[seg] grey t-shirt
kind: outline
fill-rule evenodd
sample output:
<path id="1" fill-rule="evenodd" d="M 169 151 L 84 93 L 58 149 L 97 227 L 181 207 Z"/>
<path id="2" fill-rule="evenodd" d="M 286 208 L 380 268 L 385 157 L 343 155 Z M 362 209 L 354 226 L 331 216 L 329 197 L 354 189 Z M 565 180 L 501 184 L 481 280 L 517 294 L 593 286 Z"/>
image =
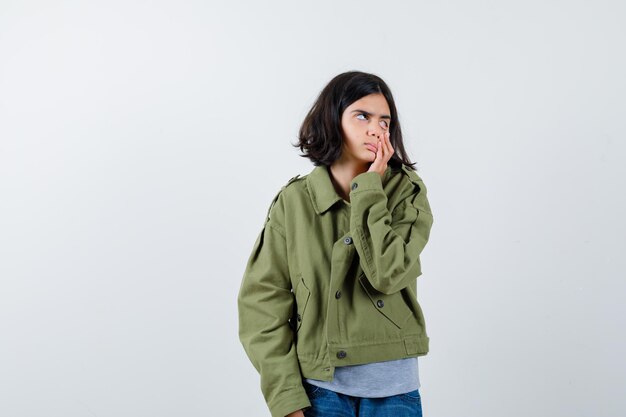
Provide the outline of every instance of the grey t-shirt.
<path id="1" fill-rule="evenodd" d="M 371 363 L 359 365 L 350 365 L 335 368 L 333 381 L 323 381 L 306 378 L 304 379 L 311 384 L 347 395 L 370 398 L 385 397 L 409 392 L 418 389 L 420 385 L 418 370 L 418 357 Z"/>

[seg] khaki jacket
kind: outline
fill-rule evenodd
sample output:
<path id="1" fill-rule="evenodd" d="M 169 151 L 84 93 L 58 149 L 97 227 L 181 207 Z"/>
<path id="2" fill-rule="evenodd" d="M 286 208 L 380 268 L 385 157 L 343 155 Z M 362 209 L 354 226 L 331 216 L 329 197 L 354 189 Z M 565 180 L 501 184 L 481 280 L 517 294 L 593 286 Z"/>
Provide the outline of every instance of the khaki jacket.
<path id="1" fill-rule="evenodd" d="M 331 381 L 336 367 L 420 356 L 428 354 L 429 343 L 423 314 L 416 297 L 416 278 L 422 274 L 420 256 L 429 238 L 433 217 L 422 179 L 410 168 L 393 169 L 389 164 L 384 176 L 374 172 L 361 173 L 351 181 L 350 203 L 340 197 L 332 185 L 328 168 L 322 165 L 314 168 L 309 174 L 292 178 L 277 194 L 270 205 L 264 225 L 253 246 L 242 280 L 238 296 L 239 338 L 249 359 L 260 375 L 261 390 L 273 417 L 283 417 L 294 411 L 312 406 L 302 384 L 302 377 Z"/>

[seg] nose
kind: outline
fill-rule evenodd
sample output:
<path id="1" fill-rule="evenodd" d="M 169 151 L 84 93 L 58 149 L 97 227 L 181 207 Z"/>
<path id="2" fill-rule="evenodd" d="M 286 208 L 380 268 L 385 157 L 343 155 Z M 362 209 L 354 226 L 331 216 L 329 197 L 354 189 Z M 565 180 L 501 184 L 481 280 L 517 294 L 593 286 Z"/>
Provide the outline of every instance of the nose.
<path id="1" fill-rule="evenodd" d="M 384 133 L 384 129 L 381 127 L 374 124 L 374 125 L 369 128 L 368 135 L 371 136 L 379 137 Z"/>

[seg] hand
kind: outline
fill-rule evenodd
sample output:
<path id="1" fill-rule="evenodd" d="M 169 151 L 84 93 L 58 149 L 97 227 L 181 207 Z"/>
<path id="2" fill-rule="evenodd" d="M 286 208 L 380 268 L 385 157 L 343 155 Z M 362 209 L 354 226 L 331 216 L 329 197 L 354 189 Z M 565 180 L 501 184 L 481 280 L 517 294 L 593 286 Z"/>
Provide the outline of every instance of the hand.
<path id="1" fill-rule="evenodd" d="M 286 417 L 304 417 L 303 411 L 302 410 L 298 410 L 298 411 L 293 412 L 287 415 Z"/>
<path id="2" fill-rule="evenodd" d="M 390 136 L 390 132 L 386 132 L 380 136 L 377 146 L 376 158 L 371 164 L 367 172 L 378 172 L 382 177 L 387 167 L 387 163 L 395 151 L 391 145 Z"/>

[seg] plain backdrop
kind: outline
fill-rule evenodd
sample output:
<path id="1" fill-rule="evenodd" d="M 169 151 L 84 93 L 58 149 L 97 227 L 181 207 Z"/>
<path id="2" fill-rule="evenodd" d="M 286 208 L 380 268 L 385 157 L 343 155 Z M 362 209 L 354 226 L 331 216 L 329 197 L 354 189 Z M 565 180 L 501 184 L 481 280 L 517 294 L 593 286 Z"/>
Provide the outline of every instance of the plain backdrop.
<path id="1" fill-rule="evenodd" d="M 422 404 L 426 417 L 623 416 L 626 412 L 625 316 L 626 158 L 626 6 L 621 1 L 270 1 L 266 2 L 158 1 L 0 1 L 0 415 L 8 417 L 70 417 L 269 416 L 256 373 L 238 340 L 236 298 L 244 268 L 273 196 L 291 176 L 308 174 L 314 166 L 294 147 L 301 122 L 324 85 L 337 74 L 351 69 L 375 73 L 387 81 L 395 97 L 408 151 L 427 187 L 434 216 L 430 242 L 423 253 L 418 292 L 431 341 L 429 354 L 419 358 Z"/>

